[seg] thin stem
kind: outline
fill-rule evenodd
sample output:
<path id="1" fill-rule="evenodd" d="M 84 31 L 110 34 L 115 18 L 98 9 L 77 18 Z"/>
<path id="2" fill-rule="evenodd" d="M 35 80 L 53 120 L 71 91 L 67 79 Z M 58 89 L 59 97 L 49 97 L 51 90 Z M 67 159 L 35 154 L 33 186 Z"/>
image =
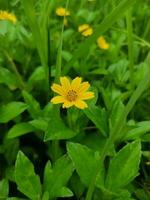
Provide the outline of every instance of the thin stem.
<path id="1" fill-rule="evenodd" d="M 64 21 L 66 16 L 64 16 L 63 21 L 61 33 L 60 41 L 58 49 L 57 59 L 56 63 L 56 67 L 55 82 L 59 82 L 60 76 L 61 76 L 62 60 L 62 55 L 63 39 L 64 25 Z M 59 140 L 56 140 L 52 141 L 52 146 L 54 147 L 53 152 L 54 150 L 54 156 L 53 154 L 55 161 L 58 157 L 59 149 Z M 55 106 L 54 111 L 54 115 L 55 113 L 56 117 L 60 117 L 60 111 L 59 106 Z M 66 5 L 66 10 L 67 10 L 69 2 L 69 0 L 67 0 Z"/>
<path id="2" fill-rule="evenodd" d="M 53 161 L 54 163 L 57 159 L 59 154 L 59 141 L 57 140 L 55 140 L 53 141 L 52 142 L 53 156 Z"/>
<path id="3" fill-rule="evenodd" d="M 20 89 L 25 89 L 26 87 L 21 75 L 20 74 L 15 64 L 10 56 L 7 51 L 3 50 L 5 51 L 3 51 L 7 59 L 11 65 L 12 70 L 13 70 L 17 77 L 20 83 Z"/>
<path id="4" fill-rule="evenodd" d="M 132 17 L 132 11 L 130 8 L 127 13 L 126 20 L 127 24 L 127 28 L 128 44 L 128 51 L 129 63 L 130 77 L 130 81 L 131 87 L 133 90 L 134 86 L 133 78 L 134 74 L 134 57 L 133 42 L 133 32 Z"/>
<path id="5" fill-rule="evenodd" d="M 150 29 L 150 21 L 149 19 L 145 30 L 143 36 L 143 38 L 146 38 L 149 33 Z"/>

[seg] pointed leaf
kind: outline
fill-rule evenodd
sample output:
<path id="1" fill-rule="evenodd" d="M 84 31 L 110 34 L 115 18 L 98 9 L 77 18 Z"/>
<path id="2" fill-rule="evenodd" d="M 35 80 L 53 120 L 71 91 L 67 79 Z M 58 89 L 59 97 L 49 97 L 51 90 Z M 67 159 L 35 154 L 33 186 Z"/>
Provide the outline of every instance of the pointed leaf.
<path id="1" fill-rule="evenodd" d="M 9 103 L 6 105 L 1 106 L 0 109 L 0 123 L 6 123 L 19 115 L 27 109 L 27 104 L 20 102 L 12 102 L 10 103 Z"/>
<path id="2" fill-rule="evenodd" d="M 82 182 L 87 186 L 89 186 L 94 175 L 98 165 L 99 165 L 99 173 L 97 177 L 97 181 L 96 185 L 98 186 L 102 186 L 103 185 L 104 177 L 104 170 L 99 161 L 100 160 L 100 156 L 98 152 L 95 152 L 83 145 L 75 143 L 68 143 L 67 146 L 67 150 L 69 155 L 73 162 L 75 166 L 76 170 L 80 177 Z"/>
<path id="3" fill-rule="evenodd" d="M 8 197 L 9 189 L 8 181 L 5 179 L 4 179 L 0 181 L 0 199 L 6 199 Z"/>
<path id="4" fill-rule="evenodd" d="M 36 101 L 32 95 L 25 91 L 23 91 L 22 94 L 24 98 L 24 99 L 28 106 L 28 110 L 30 114 L 33 119 L 36 118 L 38 118 L 41 114 L 40 104 Z"/>
<path id="5" fill-rule="evenodd" d="M 110 190 L 115 190 L 119 188 L 121 188 L 131 182 L 138 174 L 139 166 L 141 155 L 141 145 L 139 141 L 135 141 L 126 145 L 125 147 L 121 149 L 111 161 L 109 167 L 106 180 L 106 187 Z"/>
<path id="6" fill-rule="evenodd" d="M 18 187 L 18 190 L 22 192 L 24 194 L 29 198 L 31 199 L 35 199 L 40 200 L 41 192 L 41 186 L 39 176 L 35 174 L 33 165 L 29 159 L 20 151 L 17 156 L 17 159 L 15 165 L 15 177 L 16 183 Z"/>
<path id="7" fill-rule="evenodd" d="M 44 141 L 53 140 L 57 140 L 68 139 L 74 137 L 77 133 L 72 130 L 65 125 L 63 121 L 59 118 L 52 118 L 54 119 L 50 119 L 48 123 L 48 127 L 45 133 Z"/>
<path id="8" fill-rule="evenodd" d="M 10 138 L 8 139 L 18 137 L 25 134 L 32 132 L 34 132 L 36 130 L 31 124 L 27 122 L 22 122 L 24 123 L 15 124 L 9 131 L 7 135 L 7 138 Z"/>
<path id="9" fill-rule="evenodd" d="M 72 174 L 74 169 L 73 165 L 71 161 L 67 156 L 62 156 L 64 157 L 59 158 L 56 162 L 53 167 L 51 166 L 50 162 L 48 162 L 45 168 L 44 177 L 44 190 L 49 192 L 50 199 L 58 197 L 63 197 L 72 196 L 72 194 L 70 190 L 66 189 L 66 187 L 63 187 L 66 185 Z"/>
<path id="10" fill-rule="evenodd" d="M 89 108 L 84 110 L 84 112 L 87 116 L 96 126 L 104 136 L 107 136 L 108 129 L 107 126 L 108 128 L 107 121 L 107 117 L 106 112 L 105 110 L 98 107 L 99 106 L 92 105 L 90 106 L 89 107 Z"/>

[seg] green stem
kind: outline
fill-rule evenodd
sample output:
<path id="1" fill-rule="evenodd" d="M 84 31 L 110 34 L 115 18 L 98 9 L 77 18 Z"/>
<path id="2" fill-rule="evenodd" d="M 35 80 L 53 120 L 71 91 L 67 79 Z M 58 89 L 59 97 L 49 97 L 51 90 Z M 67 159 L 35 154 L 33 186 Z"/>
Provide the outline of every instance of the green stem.
<path id="1" fill-rule="evenodd" d="M 10 56 L 7 51 L 4 50 L 4 53 L 7 59 L 11 65 L 12 70 L 13 70 L 17 77 L 20 83 L 20 89 L 25 89 L 26 87 L 21 75 L 20 74 L 15 64 Z"/>
<path id="2" fill-rule="evenodd" d="M 54 163 L 57 159 L 59 155 L 59 141 L 57 140 L 53 140 L 52 142 L 53 156 L 53 161 Z"/>
<path id="3" fill-rule="evenodd" d="M 56 83 L 59 82 L 60 76 L 61 76 L 62 60 L 62 52 L 63 40 L 64 24 L 64 20 L 66 16 L 64 16 L 63 21 L 61 33 L 59 45 L 58 50 L 57 56 L 56 67 L 55 81 Z M 52 145 L 54 148 L 53 150 L 54 154 L 54 156 L 53 154 L 55 161 L 58 157 L 59 149 L 59 140 L 56 141 L 55 139 L 53 142 L 52 140 Z M 54 114 L 57 116 L 55 117 L 60 117 L 60 111 L 59 106 L 55 106 L 54 109 Z M 69 2 L 69 0 L 67 0 L 66 5 L 66 10 L 67 10 Z"/>
<path id="4" fill-rule="evenodd" d="M 144 31 L 143 38 L 146 38 L 148 36 L 150 29 L 150 21 L 149 19 L 145 30 Z"/>
<path id="5" fill-rule="evenodd" d="M 132 11 L 130 8 L 127 13 L 126 20 L 127 24 L 127 28 L 128 44 L 128 51 L 129 63 L 130 77 L 130 81 L 131 87 L 133 90 L 134 86 L 133 78 L 134 74 L 134 57 L 133 42 L 133 32 L 132 17 Z"/>

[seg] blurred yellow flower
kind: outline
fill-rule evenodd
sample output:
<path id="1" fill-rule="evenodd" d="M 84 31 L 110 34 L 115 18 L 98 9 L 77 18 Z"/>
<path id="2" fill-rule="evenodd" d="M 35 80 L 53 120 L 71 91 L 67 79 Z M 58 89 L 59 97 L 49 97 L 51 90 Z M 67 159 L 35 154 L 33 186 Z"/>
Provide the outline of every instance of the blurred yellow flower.
<path id="1" fill-rule="evenodd" d="M 0 20 L 7 20 L 12 21 L 15 25 L 17 21 L 17 20 L 16 16 L 14 14 L 10 13 L 9 13 L 6 11 L 4 11 L 0 10 Z"/>
<path id="2" fill-rule="evenodd" d="M 51 101 L 54 105 L 55 104 L 63 103 L 63 108 L 68 108 L 72 106 L 75 106 L 80 109 L 83 109 L 88 107 L 84 100 L 90 99 L 94 97 L 94 93 L 92 92 L 86 91 L 89 89 L 90 85 L 88 82 L 82 82 L 82 78 L 78 77 L 77 77 L 70 82 L 70 80 L 66 77 L 60 77 L 60 81 L 61 85 L 57 84 L 54 83 L 51 88 L 54 92 L 58 93 L 59 95 L 52 98 Z"/>
<path id="3" fill-rule="evenodd" d="M 64 8 L 62 7 L 58 7 L 56 10 L 56 15 L 63 17 L 65 16 L 69 16 L 70 14 L 70 12 Z"/>
<path id="4" fill-rule="evenodd" d="M 78 32 L 79 32 L 84 36 L 86 37 L 92 35 L 93 34 L 93 30 L 90 26 L 89 24 L 83 24 L 78 27 Z"/>
<path id="5" fill-rule="evenodd" d="M 98 47 L 105 50 L 109 49 L 109 45 L 110 46 L 106 41 L 103 36 L 101 36 L 97 39 L 97 43 Z"/>

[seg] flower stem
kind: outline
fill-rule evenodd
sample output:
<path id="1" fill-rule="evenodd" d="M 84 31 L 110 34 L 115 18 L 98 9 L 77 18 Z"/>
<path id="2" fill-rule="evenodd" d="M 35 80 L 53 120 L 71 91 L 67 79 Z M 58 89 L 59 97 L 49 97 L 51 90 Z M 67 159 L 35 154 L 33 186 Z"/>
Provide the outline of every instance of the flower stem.
<path id="1" fill-rule="evenodd" d="M 130 80 L 131 88 L 134 89 L 133 75 L 134 73 L 134 57 L 133 42 L 133 31 L 132 16 L 132 9 L 129 9 L 126 16 L 127 28 L 128 44 L 128 50 L 129 64 L 130 76 Z"/>
<path id="2" fill-rule="evenodd" d="M 64 16 L 63 21 L 61 32 L 61 34 L 59 44 L 56 63 L 56 68 L 55 81 L 56 83 L 59 82 L 59 79 L 61 75 L 62 61 L 62 54 L 63 40 L 64 24 L 64 20 L 66 16 Z M 58 158 L 59 150 L 59 140 L 55 140 L 53 141 L 52 142 L 53 152 L 54 161 Z M 55 106 L 54 111 L 54 112 L 56 116 L 56 117 L 60 117 L 60 111 L 59 106 Z M 69 0 L 67 0 L 66 5 L 66 10 L 67 10 L 69 2 Z"/>
<path id="3" fill-rule="evenodd" d="M 20 83 L 20 89 L 25 89 L 26 87 L 21 75 L 20 74 L 15 64 L 10 56 L 7 51 L 4 50 L 4 53 L 7 59 L 11 65 L 11 67 L 13 71 L 16 75 L 18 79 L 18 80 Z"/>

